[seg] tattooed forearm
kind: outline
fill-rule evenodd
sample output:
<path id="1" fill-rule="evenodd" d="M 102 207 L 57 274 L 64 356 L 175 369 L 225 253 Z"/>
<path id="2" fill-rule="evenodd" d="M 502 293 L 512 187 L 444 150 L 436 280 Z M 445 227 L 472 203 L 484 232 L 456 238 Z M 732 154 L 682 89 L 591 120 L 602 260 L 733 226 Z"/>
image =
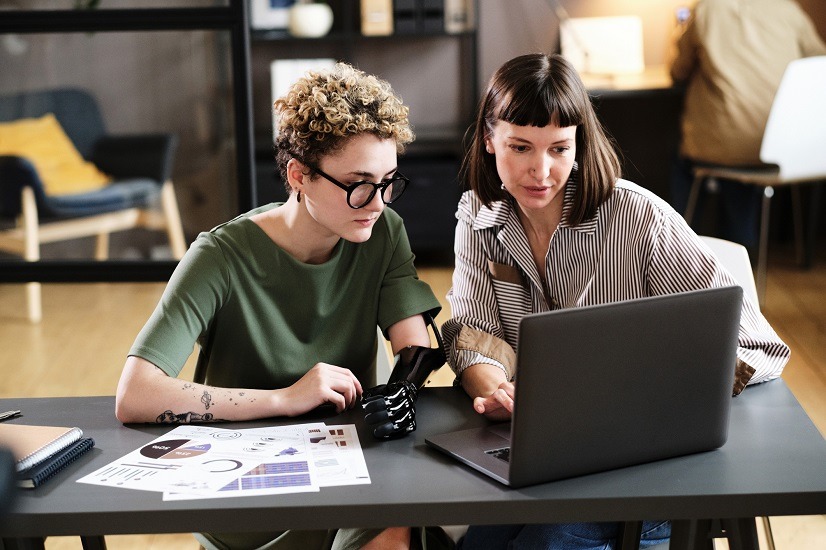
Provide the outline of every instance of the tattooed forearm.
<path id="1" fill-rule="evenodd" d="M 225 394 L 222 389 L 189 382 L 184 382 L 181 386 L 181 390 L 192 392 L 194 398 L 201 391 L 200 400 L 206 410 L 216 407 L 222 398 L 226 398 L 232 406 L 238 407 L 245 401 L 251 403 L 255 401 L 254 397 L 249 396 L 246 391 L 233 392 L 230 390 Z M 216 418 L 213 413 L 209 412 L 198 413 L 193 411 L 176 413 L 171 410 L 166 410 L 155 418 L 155 422 L 161 424 L 186 424 L 198 422 L 226 422 L 229 420 Z"/>
<path id="2" fill-rule="evenodd" d="M 224 420 L 215 419 L 212 413 L 199 414 L 194 412 L 178 413 L 174 413 L 170 410 L 166 410 L 156 418 L 156 423 L 167 424 L 188 424 L 194 422 L 221 422 Z"/>

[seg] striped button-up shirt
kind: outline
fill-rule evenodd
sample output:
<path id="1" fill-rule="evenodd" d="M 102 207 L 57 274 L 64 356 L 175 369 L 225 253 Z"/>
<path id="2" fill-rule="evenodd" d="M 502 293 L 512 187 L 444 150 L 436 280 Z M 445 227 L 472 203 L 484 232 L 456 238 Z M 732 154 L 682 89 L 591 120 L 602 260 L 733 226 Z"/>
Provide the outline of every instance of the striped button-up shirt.
<path id="1" fill-rule="evenodd" d="M 625 180 L 618 180 L 611 196 L 598 210 L 593 218 L 577 226 L 566 224 L 567 214 L 572 206 L 576 180 L 574 176 L 566 183 L 562 219 L 551 239 L 544 273 L 539 273 L 515 208 L 510 201 L 498 201 L 485 208 L 472 190 L 464 193 L 458 206 L 453 285 L 447 297 L 452 309 L 452 317 L 443 327 L 449 363 L 458 377 L 469 366 L 478 363 L 492 364 L 502 368 L 512 379 L 520 318 L 527 314 L 737 284 L 732 275 L 721 266 L 714 255 L 671 206 L 648 190 Z M 751 300 L 744 297 L 737 352 L 738 366 L 755 372 L 741 382 L 759 383 L 779 376 L 790 355 L 790 350 L 780 339 Z"/>

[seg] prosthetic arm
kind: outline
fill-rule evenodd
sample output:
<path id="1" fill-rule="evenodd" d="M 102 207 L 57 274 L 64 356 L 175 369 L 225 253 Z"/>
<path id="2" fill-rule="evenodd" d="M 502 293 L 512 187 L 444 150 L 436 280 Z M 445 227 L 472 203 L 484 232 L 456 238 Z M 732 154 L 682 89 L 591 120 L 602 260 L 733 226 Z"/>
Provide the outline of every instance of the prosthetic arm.
<path id="1" fill-rule="evenodd" d="M 415 406 L 418 390 L 425 382 L 430 374 L 444 364 L 446 359 L 441 335 L 430 314 L 423 313 L 426 323 L 433 329 L 438 345 L 436 349 L 419 346 L 409 346 L 401 350 L 397 356 L 396 362 L 387 383 L 364 391 L 362 397 L 362 407 L 365 414 L 365 422 L 372 427 L 374 436 L 381 439 L 389 439 L 406 435 L 416 429 L 415 414 Z"/>

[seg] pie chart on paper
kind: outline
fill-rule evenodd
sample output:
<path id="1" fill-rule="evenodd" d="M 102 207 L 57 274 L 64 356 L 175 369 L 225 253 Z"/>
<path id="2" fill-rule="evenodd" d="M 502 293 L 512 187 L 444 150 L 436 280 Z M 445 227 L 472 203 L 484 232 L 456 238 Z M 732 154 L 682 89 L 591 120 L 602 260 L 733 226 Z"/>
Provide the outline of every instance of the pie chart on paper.
<path id="1" fill-rule="evenodd" d="M 211 447 L 211 444 L 192 444 L 191 440 L 185 439 L 179 440 L 170 440 L 155 442 L 145 446 L 140 450 L 140 454 L 149 458 L 158 459 L 183 459 L 190 458 L 202 455 L 208 452 Z"/>

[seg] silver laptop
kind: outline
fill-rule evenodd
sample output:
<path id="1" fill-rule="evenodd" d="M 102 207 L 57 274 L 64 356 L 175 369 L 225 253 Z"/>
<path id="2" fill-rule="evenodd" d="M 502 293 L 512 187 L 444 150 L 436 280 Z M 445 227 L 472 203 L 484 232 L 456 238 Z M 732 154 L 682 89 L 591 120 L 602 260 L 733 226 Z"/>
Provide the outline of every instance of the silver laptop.
<path id="1" fill-rule="evenodd" d="M 427 437 L 426 443 L 513 488 L 715 449 L 726 443 L 743 289 L 734 286 L 528 315 L 520 323 L 517 356 L 515 407 L 511 422 Z"/>

